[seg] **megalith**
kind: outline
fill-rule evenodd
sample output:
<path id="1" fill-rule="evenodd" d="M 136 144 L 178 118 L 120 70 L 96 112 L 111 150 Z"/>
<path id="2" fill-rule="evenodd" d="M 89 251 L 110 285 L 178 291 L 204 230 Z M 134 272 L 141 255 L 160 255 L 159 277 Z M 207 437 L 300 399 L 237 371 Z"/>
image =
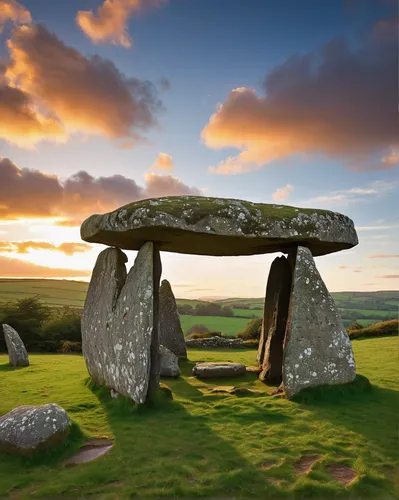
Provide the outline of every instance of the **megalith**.
<path id="1" fill-rule="evenodd" d="M 262 328 L 258 351 L 258 364 L 261 369 L 259 377 L 262 380 L 277 380 L 281 381 L 284 344 L 286 325 L 288 317 L 291 288 L 292 274 L 291 267 L 286 256 L 276 257 L 271 266 L 267 285 Z"/>
<path id="2" fill-rule="evenodd" d="M 29 359 L 27 351 L 25 346 L 19 335 L 16 330 L 7 324 L 3 324 L 3 329 L 5 341 L 9 357 L 10 364 L 14 366 L 29 366 Z"/>
<path id="3" fill-rule="evenodd" d="M 289 314 L 286 331 L 283 366 L 283 380 L 286 397 L 290 398 L 304 388 L 328 384 L 339 384 L 352 382 L 356 375 L 356 369 L 351 342 L 345 329 L 334 302 L 325 285 L 317 269 L 311 252 L 308 248 L 299 246 L 296 253 L 292 255 L 293 267 L 292 287 Z"/>
<path id="4" fill-rule="evenodd" d="M 157 388 L 159 384 L 158 294 L 161 269 L 159 253 L 152 242 L 146 242 L 139 251 L 133 266 L 127 275 L 125 264 L 127 260 L 126 255 L 118 248 L 107 248 L 98 255 L 88 290 L 82 317 L 82 350 L 89 373 L 97 384 L 104 385 L 123 395 L 130 397 L 137 403 L 144 403 L 149 393 Z"/>
<path id="5" fill-rule="evenodd" d="M 178 357 L 168 348 L 162 345 L 159 346 L 160 360 L 160 377 L 178 377 L 180 374 L 180 370 L 178 361 Z"/>
<path id="6" fill-rule="evenodd" d="M 160 344 L 166 347 L 170 350 L 177 356 L 183 358 L 187 358 L 186 345 L 175 298 L 170 283 L 166 280 L 162 280 L 162 281 L 159 293 L 159 316 L 160 320 L 159 324 L 160 332 Z"/>

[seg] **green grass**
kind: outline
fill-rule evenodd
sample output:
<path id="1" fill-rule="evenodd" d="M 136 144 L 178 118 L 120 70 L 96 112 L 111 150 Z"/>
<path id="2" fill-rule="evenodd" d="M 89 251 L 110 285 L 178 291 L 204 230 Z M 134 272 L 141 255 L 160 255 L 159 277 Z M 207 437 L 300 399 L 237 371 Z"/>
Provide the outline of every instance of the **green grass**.
<path id="1" fill-rule="evenodd" d="M 223 332 L 224 334 L 233 336 L 243 329 L 248 322 L 247 318 L 224 317 L 216 316 L 197 316 L 181 315 L 180 318 L 182 327 L 184 334 L 192 326 L 198 324 L 202 324 L 207 327 L 211 331 Z"/>
<path id="2" fill-rule="evenodd" d="M 370 393 L 362 391 L 336 400 L 329 398 L 302 403 L 269 396 L 271 388 L 262 384 L 253 373 L 239 379 L 223 381 L 223 385 L 242 385 L 264 391 L 264 396 L 252 398 L 210 394 L 209 389 L 216 385 L 215 381 L 200 381 L 190 376 L 193 362 L 197 360 L 241 361 L 247 364 L 255 364 L 256 350 L 219 350 L 211 351 L 189 350 L 189 361 L 182 364 L 183 377 L 167 381 L 173 392 L 174 400 L 153 409 L 128 407 L 121 399 L 113 400 L 102 392 L 89 390 L 83 357 L 76 355 L 31 355 L 31 367 L 11 370 L 4 355 L 0 356 L 0 415 L 19 405 L 55 402 L 63 406 L 87 436 L 115 438 L 115 446 L 108 454 L 90 463 L 72 468 L 62 468 L 61 461 L 66 451 L 49 461 L 46 457 L 31 462 L 15 457 L 0 455 L 0 498 L 22 499 L 26 498 L 67 499 L 187 498 L 332 499 L 397 499 L 398 485 L 393 485 L 398 475 L 397 415 L 399 386 L 396 338 L 357 340 L 353 345 L 359 374 L 369 378 L 373 386 Z M 356 470 L 358 479 L 344 489 L 327 473 L 327 465 L 333 462 L 347 464 Z M 323 456 L 308 475 L 297 476 L 293 466 L 300 456 L 307 454 Z M 267 469 L 262 466 L 265 462 L 273 464 Z"/>
<path id="3" fill-rule="evenodd" d="M 261 317 L 263 316 L 263 310 L 253 310 L 241 309 L 233 308 L 233 312 L 235 316 L 244 316 L 250 318 L 252 318 L 252 316 Z"/>

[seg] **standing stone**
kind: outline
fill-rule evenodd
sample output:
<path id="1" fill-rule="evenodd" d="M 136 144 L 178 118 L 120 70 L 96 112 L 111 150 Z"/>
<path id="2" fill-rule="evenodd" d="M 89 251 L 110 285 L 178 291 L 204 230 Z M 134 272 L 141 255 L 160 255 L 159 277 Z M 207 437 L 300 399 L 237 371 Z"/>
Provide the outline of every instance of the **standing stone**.
<path id="1" fill-rule="evenodd" d="M 24 344 L 16 330 L 7 324 L 3 324 L 3 330 L 6 344 L 9 356 L 9 360 L 11 365 L 16 366 L 29 366 L 29 359 L 27 351 Z"/>
<path id="2" fill-rule="evenodd" d="M 328 384 L 339 384 L 352 382 L 356 375 L 356 369 L 351 342 L 343 325 L 334 302 L 327 289 L 317 269 L 312 255 L 309 249 L 304 247 L 298 247 L 295 259 L 293 273 L 293 282 L 283 364 L 283 380 L 286 396 L 290 398 L 304 388 Z"/>
<path id="3" fill-rule="evenodd" d="M 104 385 L 123 395 L 130 397 L 137 403 L 144 403 L 149 393 L 159 386 L 159 359 L 157 301 L 161 268 L 159 253 L 151 242 L 146 242 L 138 253 L 133 266 L 127 276 L 125 267 L 126 257 L 118 248 L 108 248 L 99 254 L 91 279 L 82 316 L 82 349 L 90 375 L 97 384 Z"/>
<path id="4" fill-rule="evenodd" d="M 178 362 L 178 357 L 169 349 L 162 345 L 159 346 L 160 358 L 160 377 L 178 377 L 180 374 L 180 370 Z"/>
<path id="5" fill-rule="evenodd" d="M 163 280 L 159 291 L 160 333 L 160 343 L 172 351 L 177 357 L 187 358 L 186 344 L 180 321 L 179 315 L 175 298 L 170 284 L 167 280 Z"/>
<path id="6" fill-rule="evenodd" d="M 292 275 L 291 267 L 286 257 L 282 256 L 274 260 L 271 267 L 267 287 L 261 338 L 258 350 L 258 363 L 262 370 L 259 376 L 261 380 L 281 380 L 282 376 L 282 369 L 284 341 L 288 316 L 291 288 Z"/>
<path id="7" fill-rule="evenodd" d="M 57 444 L 63 441 L 67 435 L 70 429 L 71 422 L 65 410 L 53 402 L 42 406 L 21 406 L 0 417 L 0 451 L 24 455 L 29 455 L 36 451 L 42 450 L 49 447 Z"/>

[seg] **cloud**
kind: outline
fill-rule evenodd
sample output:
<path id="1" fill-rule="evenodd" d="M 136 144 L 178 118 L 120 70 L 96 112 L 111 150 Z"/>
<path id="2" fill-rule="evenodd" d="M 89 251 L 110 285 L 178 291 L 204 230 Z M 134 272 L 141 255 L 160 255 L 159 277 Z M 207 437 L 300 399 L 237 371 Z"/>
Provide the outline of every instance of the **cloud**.
<path id="1" fill-rule="evenodd" d="M 85 57 L 75 49 L 67 46 L 54 34 L 41 25 L 16 27 L 8 44 L 10 59 L 6 64 L 3 85 L 0 89 L 0 108 L 7 113 L 1 116 L 0 132 L 2 137 L 12 142 L 18 143 L 29 139 L 34 144 L 41 140 L 59 138 L 66 140 L 66 136 L 72 133 L 99 134 L 114 140 L 122 139 L 129 140 L 131 145 L 143 139 L 141 132 L 158 125 L 155 114 L 162 108 L 155 85 L 150 82 L 132 78 L 128 78 L 117 69 L 114 63 L 99 56 Z"/>
<path id="2" fill-rule="evenodd" d="M 376 278 L 389 279 L 399 279 L 399 274 L 390 274 L 388 275 L 376 276 Z"/>
<path id="3" fill-rule="evenodd" d="M 291 191 L 294 189 L 292 185 L 288 184 L 285 185 L 285 186 L 276 190 L 273 194 L 273 200 L 278 201 L 282 201 L 286 200 L 289 196 Z"/>
<path id="4" fill-rule="evenodd" d="M 361 266 L 350 266 L 342 265 L 337 268 L 342 269 L 352 270 L 352 271 L 357 273 L 362 272 L 363 267 Z"/>
<path id="5" fill-rule="evenodd" d="M 200 195 L 200 190 L 195 187 L 190 187 L 186 185 L 179 179 L 169 174 L 168 175 L 164 175 L 153 173 L 149 173 L 145 175 L 146 186 L 145 193 L 145 197 L 158 197 L 165 196 L 166 193 L 171 196 L 190 195 Z"/>
<path id="6" fill-rule="evenodd" d="M 32 22 L 31 16 L 28 10 L 15 0 L 0 0 L 0 33 L 2 32 L 4 25 L 7 21 L 11 21 L 17 24 L 28 24 Z"/>
<path id="7" fill-rule="evenodd" d="M 103 43 L 107 42 L 118 45 L 121 45 L 127 48 L 132 45 L 132 40 L 127 30 L 128 19 L 136 12 L 140 10 L 144 7 L 156 7 L 164 3 L 164 0 L 105 0 L 103 4 L 98 8 L 95 14 L 92 10 L 86 11 L 79 11 L 76 17 L 76 22 L 85 34 L 95 43 Z"/>
<path id="8" fill-rule="evenodd" d="M 0 277 L 18 277 L 41 278 L 60 278 L 83 277 L 91 276 L 91 271 L 56 268 L 47 267 L 34 264 L 19 260 L 20 259 L 11 258 L 0 256 Z"/>
<path id="9" fill-rule="evenodd" d="M 373 231 L 386 230 L 399 228 L 399 225 L 395 224 L 391 224 L 393 225 L 383 225 L 363 226 L 356 226 L 356 230 L 359 231 Z"/>
<path id="10" fill-rule="evenodd" d="M 367 257 L 370 259 L 382 259 L 395 258 L 399 258 L 399 254 L 374 254 L 376 255 L 371 255 Z"/>
<path id="11" fill-rule="evenodd" d="M 0 253 L 15 253 L 24 254 L 29 253 L 29 250 L 43 250 L 58 251 L 70 256 L 76 253 L 80 253 L 90 251 L 93 247 L 85 243 L 64 242 L 58 246 L 48 242 L 38 241 L 22 241 L 18 242 L 10 241 L 5 242 L 0 242 Z"/>
<path id="12" fill-rule="evenodd" d="M 381 162 L 393 148 L 398 147 L 397 103 L 398 99 L 397 76 L 397 41 L 389 39 L 382 42 L 369 37 L 359 49 L 353 51 L 342 39 L 335 39 L 325 44 L 319 51 L 303 55 L 295 54 L 281 65 L 274 68 L 266 77 L 262 96 L 250 88 L 238 88 L 232 91 L 220 106 L 202 131 L 201 137 L 206 146 L 215 149 L 231 147 L 242 150 L 237 156 L 228 158 L 215 167 L 210 167 L 211 172 L 226 175 L 253 171 L 274 160 L 297 154 L 308 153 L 319 154 L 342 161 L 352 169 L 365 170 L 394 167 L 397 163 Z"/>
<path id="13" fill-rule="evenodd" d="M 150 169 L 152 170 L 156 170 L 169 171 L 174 169 L 173 157 L 165 153 L 160 152 L 155 162 L 151 165 Z"/>
<path id="14" fill-rule="evenodd" d="M 127 203 L 147 198 L 171 195 L 187 195 L 192 194 L 199 195 L 200 191 L 195 187 L 189 187 L 176 177 L 152 173 L 146 174 L 144 186 L 139 186 L 133 179 L 120 175 L 94 177 L 85 171 L 80 171 L 63 181 L 56 176 L 36 170 L 20 168 L 8 159 L 0 157 L 0 218 L 5 220 L 40 217 L 64 217 L 63 225 L 79 225 L 89 214 L 109 211 Z"/>
<path id="15" fill-rule="evenodd" d="M 302 203 L 311 205 L 314 204 L 347 205 L 360 202 L 364 202 L 373 197 L 382 197 L 394 190 L 398 187 L 398 183 L 394 181 L 389 182 L 380 180 L 377 180 L 364 187 L 355 187 L 344 190 L 338 190 L 306 200 Z"/>

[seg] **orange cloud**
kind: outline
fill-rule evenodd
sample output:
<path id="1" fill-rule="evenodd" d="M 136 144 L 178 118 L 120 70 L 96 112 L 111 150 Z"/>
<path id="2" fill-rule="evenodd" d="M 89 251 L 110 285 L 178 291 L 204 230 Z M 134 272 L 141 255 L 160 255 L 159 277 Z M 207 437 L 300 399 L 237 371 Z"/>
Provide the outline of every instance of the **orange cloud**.
<path id="1" fill-rule="evenodd" d="M 242 150 L 237 156 L 228 158 L 209 170 L 214 173 L 229 175 L 257 170 L 271 161 L 291 155 L 305 153 L 315 153 L 341 160 L 356 170 L 391 168 L 397 165 L 399 158 L 391 155 L 389 160 L 372 162 L 371 158 L 384 158 L 399 145 L 397 119 L 398 90 L 397 85 L 397 44 L 390 40 L 379 43 L 369 38 L 359 50 L 353 52 L 343 40 L 334 40 L 323 46 L 319 52 L 305 55 L 294 55 L 269 73 L 264 84 L 264 95 L 260 95 L 252 88 L 238 88 L 232 91 L 210 119 L 201 134 L 203 142 L 210 148 L 217 149 L 232 147 Z"/>
<path id="2" fill-rule="evenodd" d="M 291 191 L 294 189 L 292 185 L 288 184 L 285 185 L 285 186 L 276 190 L 273 194 L 273 199 L 276 201 L 282 201 L 286 200 L 289 196 Z"/>
<path id="3" fill-rule="evenodd" d="M 146 187 L 145 196 L 150 198 L 155 197 L 161 197 L 166 195 L 170 196 L 189 195 L 200 195 L 200 190 L 195 187 L 190 187 L 186 185 L 179 179 L 169 174 L 165 175 L 153 173 L 149 173 L 145 175 Z"/>
<path id="4" fill-rule="evenodd" d="M 5 242 L 0 242 L 0 252 L 25 254 L 29 252 L 29 250 L 43 250 L 58 251 L 63 253 L 66 255 L 73 255 L 74 253 L 90 251 L 92 248 L 89 244 L 83 243 L 65 242 L 59 245 L 55 245 L 51 243 L 47 242 L 39 241 L 24 241 L 18 242 L 9 241 Z"/>
<path id="5" fill-rule="evenodd" d="M 136 12 L 140 10 L 144 7 L 157 7 L 166 1 L 164 0 L 105 0 L 103 4 L 98 8 L 96 14 L 91 10 L 87 11 L 79 11 L 76 18 L 76 22 L 85 34 L 95 43 L 102 43 L 107 42 L 128 47 L 132 46 L 132 40 L 127 30 L 128 19 Z"/>
<path id="6" fill-rule="evenodd" d="M 174 169 L 173 157 L 165 153 L 160 152 L 155 162 L 151 165 L 150 169 L 153 170 L 158 170 L 169 171 Z"/>
<path id="7" fill-rule="evenodd" d="M 376 276 L 376 278 L 391 279 L 399 279 L 399 274 L 394 274 L 396 275 L 388 275 Z"/>
<path id="8" fill-rule="evenodd" d="M 42 266 L 30 263 L 17 259 L 0 256 L 0 277 L 19 277 L 42 278 L 60 278 L 83 277 L 91 276 L 91 271 L 56 268 L 46 267 L 48 266 Z"/>
<path id="9" fill-rule="evenodd" d="M 2 32 L 3 26 L 7 21 L 11 21 L 17 24 L 28 24 L 32 21 L 31 16 L 28 10 L 15 0 L 0 0 L 0 32 Z"/>
<path id="10" fill-rule="evenodd" d="M 197 188 L 188 186 L 172 175 L 165 175 L 150 173 L 145 176 L 145 184 L 142 188 L 132 179 L 119 175 L 114 175 L 107 177 L 94 177 L 85 171 L 81 171 L 71 176 L 62 182 L 57 176 L 49 175 L 37 170 L 20 168 L 8 159 L 0 157 L 0 219 L 15 219 L 39 217 L 64 217 L 63 225 L 79 225 L 89 214 L 109 211 L 127 203 L 146 198 L 171 195 L 200 194 Z"/>
<path id="11" fill-rule="evenodd" d="M 130 146 L 144 137 L 139 132 L 157 125 L 156 114 L 163 107 L 157 96 L 157 89 L 152 83 L 134 78 L 128 78 L 119 71 L 113 63 L 98 56 L 86 57 L 75 49 L 67 46 L 56 36 L 40 25 L 15 27 L 11 39 L 7 42 L 10 58 L 3 69 L 4 76 L 0 81 L 0 136 L 20 145 L 29 140 L 33 144 L 45 139 L 57 139 L 65 141 L 68 135 L 75 132 L 90 134 L 100 134 L 114 140 L 123 139 L 130 141 Z"/>

